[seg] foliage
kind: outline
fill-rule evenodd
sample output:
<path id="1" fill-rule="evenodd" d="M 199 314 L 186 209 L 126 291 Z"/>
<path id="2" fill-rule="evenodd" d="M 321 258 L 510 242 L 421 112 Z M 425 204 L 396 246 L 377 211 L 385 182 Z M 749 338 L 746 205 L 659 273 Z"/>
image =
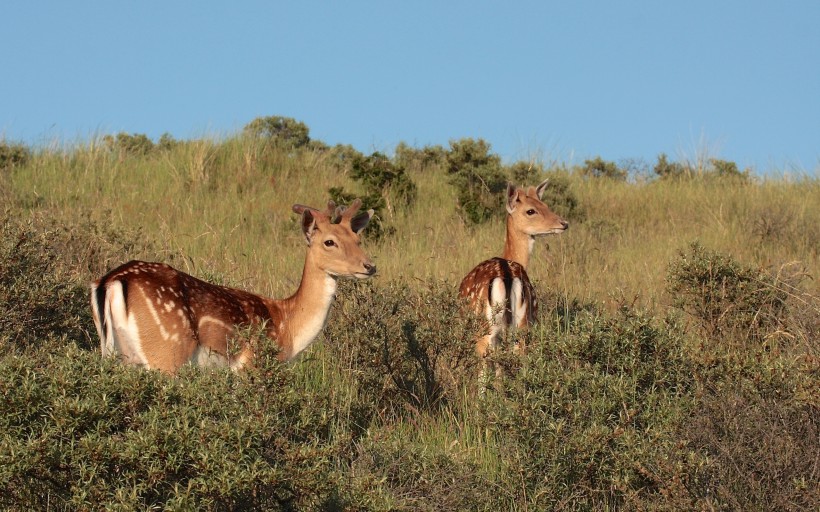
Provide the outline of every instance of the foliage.
<path id="1" fill-rule="evenodd" d="M 514 493 L 519 508 L 538 510 L 570 509 L 635 509 L 659 496 L 667 482 L 663 460 L 678 454 L 672 432 L 677 422 L 685 418 L 691 405 L 692 368 L 684 353 L 684 339 L 679 327 L 671 323 L 659 323 L 647 315 L 624 308 L 613 316 L 581 312 L 565 332 L 539 328 L 515 378 L 505 379 L 506 391 L 487 399 L 483 409 L 484 421 L 497 438 L 508 478 L 500 487 Z M 522 488 L 516 491 L 516 480 Z"/>
<path id="2" fill-rule="evenodd" d="M 106 135 L 103 138 L 103 142 L 108 149 L 118 155 L 119 159 L 121 160 L 128 156 L 143 156 L 152 152 L 154 148 L 154 143 L 147 135 L 138 133 L 130 134 L 123 132 L 119 132 L 116 136 Z"/>
<path id="3" fill-rule="evenodd" d="M 182 142 L 174 138 L 172 134 L 166 132 L 161 135 L 157 143 L 156 147 L 163 151 L 170 151 L 181 144 Z"/>
<path id="4" fill-rule="evenodd" d="M 613 162 L 603 160 L 599 155 L 597 158 L 585 160 L 584 164 L 579 170 L 580 174 L 585 177 L 598 178 L 605 178 L 624 181 L 627 176 L 627 171 L 620 168 Z"/>
<path id="5" fill-rule="evenodd" d="M 332 199 L 339 204 L 348 204 L 358 196 L 362 201 L 362 208 L 375 210 L 376 214 L 364 232 L 365 237 L 375 240 L 381 240 L 395 232 L 395 228 L 388 226 L 385 222 L 385 215 L 394 213 L 397 208 L 405 210 L 412 207 L 417 197 L 417 187 L 403 167 L 394 164 L 383 154 L 376 152 L 367 157 L 344 149 L 338 156 L 345 159 L 350 157 L 351 177 L 362 185 L 365 194 L 348 193 L 343 187 L 331 187 L 328 191 Z"/>
<path id="6" fill-rule="evenodd" d="M 90 317 L 87 312 L 87 289 L 75 282 L 60 264 L 60 256 L 54 249 L 53 238 L 59 234 L 54 231 L 41 231 L 36 229 L 32 222 L 21 223 L 9 217 L 0 218 L 0 353 L 7 350 L 24 349 L 38 343 L 52 332 L 57 332 L 76 340 L 83 339 Z"/>
<path id="7" fill-rule="evenodd" d="M 450 451 L 413 442 L 411 433 L 398 429 L 394 431 L 388 431 L 367 439 L 360 444 L 359 454 L 352 467 L 353 471 L 368 478 L 385 498 L 383 509 L 397 511 L 433 510 L 437 511 L 464 510 L 488 510 L 499 499 L 490 479 L 475 463 Z"/>
<path id="8" fill-rule="evenodd" d="M 400 142 L 395 149 L 395 161 L 397 165 L 406 168 L 414 167 L 420 170 L 430 170 L 445 163 L 446 151 L 441 145 L 426 146 L 418 149 L 410 146 L 403 142 Z"/>
<path id="9" fill-rule="evenodd" d="M 490 144 L 483 140 L 466 138 L 456 141 L 450 141 L 450 149 L 446 156 L 446 168 L 451 182 L 458 190 L 459 213 L 466 224 L 480 224 L 502 215 L 503 193 L 506 188 L 507 180 L 502 168 L 500 156 L 490 153 Z"/>
<path id="10" fill-rule="evenodd" d="M 376 152 L 367 157 L 360 156 L 353 159 L 351 177 L 361 183 L 367 192 L 372 194 L 379 193 L 388 201 L 388 210 L 394 205 L 404 208 L 412 207 L 417 197 L 417 188 L 402 166 L 395 164 L 383 154 Z"/>
<path id="11" fill-rule="evenodd" d="M 266 365 L 241 377 L 227 372 L 203 372 L 186 367 L 176 378 L 127 366 L 112 360 L 100 361 L 97 355 L 68 346 L 57 352 L 53 361 L 41 352 L 0 360 L 0 391 L 7 399 L 0 424 L 0 506 L 25 508 L 68 507 L 73 509 L 156 508 L 215 510 L 234 509 L 290 510 L 321 507 L 326 503 L 338 501 L 339 485 L 329 462 L 334 450 L 328 439 L 327 415 L 322 412 L 322 399 L 291 387 L 289 371 L 279 365 Z"/>
<path id="12" fill-rule="evenodd" d="M 710 159 L 709 162 L 713 173 L 718 177 L 726 179 L 733 179 L 742 182 L 748 182 L 750 179 L 750 173 L 748 169 L 742 172 L 738 168 L 735 162 L 718 159 Z"/>
<path id="13" fill-rule="evenodd" d="M 26 165 L 32 157 L 32 152 L 28 147 L 20 143 L 12 143 L 2 140 L 0 143 L 0 170 L 6 170 L 18 166 Z"/>
<path id="14" fill-rule="evenodd" d="M 691 171 L 685 166 L 677 162 L 670 162 L 668 159 L 666 154 L 662 153 L 658 156 L 657 162 L 654 167 L 654 173 L 663 179 L 682 179 L 691 175 Z"/>
<path id="15" fill-rule="evenodd" d="M 654 171 L 657 176 L 662 179 L 671 180 L 692 179 L 696 178 L 705 179 L 719 179 L 733 184 L 750 182 L 751 176 L 749 169 L 740 172 L 735 162 L 712 158 L 707 161 L 703 166 L 693 170 L 691 163 L 690 165 L 674 162 L 670 162 L 665 154 L 658 155 L 658 160 L 654 167 Z"/>
<path id="16" fill-rule="evenodd" d="M 4 207 L 0 246 L 0 510 L 194 509 L 385 510 L 818 510 L 817 474 L 820 359 L 820 301 L 816 291 L 820 198 L 817 179 L 809 177 L 742 181 L 720 178 L 714 162 L 682 181 L 659 179 L 650 186 L 627 181 L 584 178 L 559 166 L 548 170 L 520 163 L 500 168 L 505 178 L 517 172 L 528 185 L 550 176 L 545 202 L 570 221 L 586 218 L 580 228 L 536 248 L 530 272 L 541 302 L 539 322 L 527 335 L 529 351 L 502 359 L 508 372 L 498 389 L 478 395 L 471 318 L 462 316 L 453 283 L 499 244 L 500 222 L 468 227 L 456 220 L 453 206 L 459 193 L 444 159 L 423 164 L 392 161 L 411 175 L 419 189 L 415 207 L 394 216 L 381 206 L 397 236 L 367 249 L 381 269 L 374 281 L 341 284 L 323 338 L 290 366 L 275 361 L 275 348 L 264 343 L 255 370 L 241 374 L 186 368 L 174 378 L 99 358 L 87 297 L 88 282 L 131 257 L 161 259 L 210 279 L 281 297 L 294 289 L 305 254 L 290 203 L 323 201 L 326 187 L 365 188 L 352 177 L 354 150 L 339 149 L 339 166 L 318 140 L 301 149 L 277 148 L 262 137 L 234 137 L 223 140 L 176 141 L 118 160 L 98 144 L 57 151 L 37 150 L 26 163 L 0 175 L 0 200 Z M 687 243 L 696 237 L 710 250 L 695 251 Z"/>
<path id="17" fill-rule="evenodd" d="M 505 170 L 511 181 L 516 184 L 522 185 L 535 184 L 539 183 L 543 180 L 544 172 L 543 165 L 531 162 L 519 161 L 509 166 Z"/>
<path id="18" fill-rule="evenodd" d="M 363 425 L 377 413 L 391 417 L 401 416 L 411 411 L 434 411 L 458 397 L 462 387 L 470 381 L 476 362 L 472 342 L 480 325 L 473 315 L 462 315 L 462 303 L 457 299 L 453 288 L 442 283 L 431 283 L 429 291 L 415 291 L 403 283 L 394 283 L 378 288 L 368 283 L 346 283 L 339 295 L 344 298 L 336 305 L 325 335 L 336 360 L 345 368 L 356 373 L 361 403 L 359 407 Z"/>
<path id="19" fill-rule="evenodd" d="M 331 166 L 338 170 L 346 172 L 350 171 L 354 162 L 361 158 L 365 157 L 351 145 L 347 145 L 337 144 L 325 152 L 329 157 L 329 161 Z"/>
<path id="20" fill-rule="evenodd" d="M 310 142 L 309 129 L 304 123 L 288 117 L 278 116 L 268 116 L 254 119 L 245 126 L 243 130 L 245 134 L 251 137 L 265 140 L 265 141 L 278 148 L 287 149 L 295 149 L 307 146 Z"/>
<path id="21" fill-rule="evenodd" d="M 728 256 L 706 250 L 699 242 L 693 242 L 687 251 L 681 251 L 676 259 L 670 265 L 668 275 L 668 290 L 673 299 L 673 304 L 689 314 L 698 322 L 707 338 L 717 338 L 748 339 L 762 342 L 770 335 L 784 328 L 783 320 L 787 309 L 787 294 L 783 286 L 766 273 L 745 266 Z"/>

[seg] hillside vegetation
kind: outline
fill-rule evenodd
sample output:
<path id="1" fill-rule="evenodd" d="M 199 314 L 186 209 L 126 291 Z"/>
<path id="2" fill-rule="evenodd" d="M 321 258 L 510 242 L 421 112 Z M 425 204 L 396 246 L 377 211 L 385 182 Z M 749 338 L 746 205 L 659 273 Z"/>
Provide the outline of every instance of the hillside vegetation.
<path id="1" fill-rule="evenodd" d="M 818 510 L 820 501 L 820 184 L 815 176 L 759 178 L 727 161 L 670 162 L 664 154 L 653 164 L 613 163 L 597 158 L 576 166 L 536 161 L 504 164 L 484 140 L 456 139 L 446 147 L 413 148 L 401 143 L 392 154 L 363 154 L 348 146 L 330 146 L 310 138 L 306 125 L 284 117 L 254 119 L 241 133 L 220 139 L 179 140 L 122 133 L 72 145 L 37 148 L 0 142 L 0 508 L 14 510 L 250 510 Z M 341 285 L 324 334 L 295 362 L 283 366 L 265 351 L 257 368 L 245 374 L 187 368 L 173 377 L 101 359 L 88 302 L 88 283 L 120 263 L 135 258 L 167 262 L 198 277 L 274 297 L 287 296 L 297 288 L 306 251 L 292 203 L 323 207 L 329 198 L 344 203 L 357 196 L 378 213 L 363 243 L 380 270 L 372 280 Z M 502 252 L 504 236 L 502 196 L 506 180 L 532 185 L 550 177 L 545 201 L 571 223 L 566 234 L 537 240 L 529 271 L 542 303 L 538 325 L 527 334 L 527 353 L 494 355 L 505 375 L 483 394 L 478 391 L 479 364 L 469 343 L 478 327 L 455 298 L 458 282 L 477 262 Z"/>

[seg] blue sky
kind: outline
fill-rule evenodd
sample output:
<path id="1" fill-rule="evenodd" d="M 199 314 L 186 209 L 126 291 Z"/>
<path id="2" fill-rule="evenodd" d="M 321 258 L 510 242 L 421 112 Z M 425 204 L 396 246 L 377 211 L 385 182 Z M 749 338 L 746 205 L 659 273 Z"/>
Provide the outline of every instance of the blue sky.
<path id="1" fill-rule="evenodd" d="M 331 144 L 351 144 L 362 152 L 391 152 L 400 140 L 418 147 L 467 137 L 484 138 L 506 162 L 533 159 L 576 163 L 598 155 L 608 160 L 641 159 L 651 164 L 662 151 L 676 161 L 702 154 L 734 161 L 759 173 L 799 172 L 820 175 L 820 2 L 813 0 L 778 2 L 748 1 L 498 2 L 474 1 L 287 2 L 257 1 L 232 2 L 116 1 L 47 2 L 12 0 L 0 5 L 0 138 L 37 145 L 86 140 L 97 135 L 117 132 L 144 133 L 155 139 L 167 131 L 178 139 L 230 135 L 258 116 L 285 115 L 307 123 L 312 138 Z"/>

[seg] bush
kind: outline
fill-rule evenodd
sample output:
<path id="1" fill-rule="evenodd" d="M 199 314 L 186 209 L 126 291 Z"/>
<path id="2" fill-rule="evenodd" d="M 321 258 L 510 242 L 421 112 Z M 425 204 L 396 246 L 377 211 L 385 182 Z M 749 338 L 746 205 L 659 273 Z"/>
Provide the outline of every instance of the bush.
<path id="1" fill-rule="evenodd" d="M 325 331 L 328 346 L 341 366 L 355 373 L 360 399 L 360 424 L 366 425 L 377 412 L 388 418 L 402 416 L 408 412 L 435 411 L 445 404 L 457 398 L 465 385 L 472 382 L 477 361 L 472 342 L 481 326 L 474 315 L 461 315 L 462 306 L 454 289 L 442 283 L 433 284 L 429 291 L 417 292 L 402 283 L 391 283 L 382 289 L 369 282 L 343 282 L 339 294 L 345 297 L 334 305 L 333 315 Z"/>
<path id="2" fill-rule="evenodd" d="M 672 434 L 680 421 L 686 418 L 691 401 L 692 367 L 685 355 L 682 330 L 672 322 L 657 323 L 648 316 L 623 308 L 614 316 L 581 312 L 563 333 L 545 326 L 537 328 L 517 375 L 504 381 L 505 393 L 488 397 L 484 405 L 485 427 L 495 434 L 507 479 L 499 487 L 516 493 L 513 499 L 519 509 L 548 510 L 566 508 L 588 510 L 619 509 L 639 509 L 644 501 L 660 495 L 669 476 L 665 461 L 679 453 Z"/>
<path id="3" fill-rule="evenodd" d="M 397 207 L 408 208 L 413 206 L 417 197 L 417 188 L 415 184 L 406 173 L 404 167 L 394 164 L 383 154 L 376 152 L 368 157 L 355 157 L 352 163 L 352 178 L 360 182 L 368 193 L 381 195 L 387 202 L 387 208 L 392 211 L 394 203 Z"/>
<path id="4" fill-rule="evenodd" d="M 4 140 L 0 142 L 0 170 L 6 170 L 14 167 L 26 165 L 30 160 L 32 156 L 31 150 L 25 145 L 18 143 L 10 143 Z"/>
<path id="5" fill-rule="evenodd" d="M 385 214 L 392 214 L 397 209 L 407 209 L 413 206 L 417 197 L 417 187 L 402 167 L 395 165 L 383 154 L 376 152 L 366 158 L 360 154 L 349 154 L 352 178 L 362 184 L 365 191 L 364 195 L 347 192 L 343 187 L 331 187 L 328 191 L 332 200 L 339 204 L 348 204 L 358 196 L 362 201 L 362 209 L 375 209 L 376 215 L 363 233 L 366 238 L 374 240 L 381 240 L 395 232 L 395 228 L 388 226 L 385 222 Z"/>
<path id="6" fill-rule="evenodd" d="M 445 149 L 440 145 L 428 146 L 418 149 L 411 147 L 404 142 L 400 142 L 395 149 L 395 159 L 396 165 L 409 169 L 414 167 L 419 170 L 422 170 L 436 166 L 442 165 L 445 161 L 446 153 Z"/>
<path id="7" fill-rule="evenodd" d="M 490 509 L 493 503 L 498 501 L 498 493 L 487 476 L 470 460 L 437 448 L 410 441 L 414 433 L 395 429 L 385 432 L 381 431 L 361 443 L 358 454 L 352 466 L 358 480 L 370 480 L 372 486 L 379 490 L 370 494 L 383 495 L 385 503 L 379 509 L 398 511 L 441 511 Z"/>
<path id="8" fill-rule="evenodd" d="M 328 156 L 330 163 L 334 168 L 347 174 L 352 168 L 353 164 L 357 159 L 365 157 L 351 145 L 347 145 L 337 144 L 325 152 Z"/>
<path id="9" fill-rule="evenodd" d="M 598 178 L 606 178 L 624 182 L 627 176 L 627 171 L 620 168 L 613 162 L 603 160 L 600 156 L 590 160 L 585 160 L 584 165 L 579 170 L 580 174 L 585 177 Z"/>
<path id="10" fill-rule="evenodd" d="M 31 221 L 23 223 L 7 217 L 0 219 L 0 352 L 25 350 L 56 333 L 79 342 L 86 342 L 89 338 L 85 328 L 90 318 L 88 310 L 88 288 L 80 282 L 59 261 L 59 254 L 52 248 L 57 231 L 41 231 L 35 228 Z"/>
<path id="11" fill-rule="evenodd" d="M 490 145 L 482 139 L 463 139 L 450 142 L 450 149 L 446 156 L 446 164 L 451 183 L 456 187 L 458 195 L 459 212 L 464 221 L 470 224 L 479 224 L 500 216 L 504 213 L 503 202 L 503 193 L 506 189 L 507 180 L 502 169 L 500 157 L 490 153 Z"/>
<path id="12" fill-rule="evenodd" d="M 738 168 L 735 162 L 728 161 L 717 159 L 710 159 L 709 162 L 711 170 L 717 177 L 725 179 L 731 179 L 743 183 L 748 183 L 751 179 L 750 172 L 748 169 L 742 172 Z"/>
<path id="13" fill-rule="evenodd" d="M 667 160 L 667 155 L 662 153 L 658 157 L 657 163 L 655 164 L 654 169 L 655 174 L 662 179 L 680 179 L 691 176 L 691 170 L 687 167 L 677 162 L 671 162 Z"/>
<path id="14" fill-rule="evenodd" d="M 693 242 L 687 251 L 681 251 L 676 259 L 670 264 L 667 279 L 668 292 L 673 299 L 673 305 L 690 315 L 701 327 L 705 336 L 711 339 L 764 341 L 769 335 L 784 328 L 788 294 L 776 280 L 764 272 L 745 266 L 728 256 L 707 250 L 697 242 Z"/>
<path id="15" fill-rule="evenodd" d="M 103 138 L 103 142 L 109 150 L 117 154 L 121 160 L 128 156 L 144 156 L 152 152 L 154 148 L 154 144 L 151 139 L 144 134 L 134 133 L 136 134 L 130 134 L 123 132 L 119 132 L 116 136 L 106 135 Z"/>
<path id="16" fill-rule="evenodd" d="M 254 119 L 243 128 L 244 133 L 250 137 L 262 139 L 269 143 L 275 147 L 290 150 L 304 147 L 308 145 L 310 141 L 309 132 L 307 125 L 292 118 L 279 116 L 269 116 Z"/>
<path id="17" fill-rule="evenodd" d="M 213 510 L 259 509 L 272 510 L 318 509 L 343 499 L 342 480 L 332 472 L 333 445 L 329 442 L 326 400 L 291 386 L 290 370 L 277 363 L 264 364 L 241 377 L 227 371 L 203 371 L 185 367 L 176 378 L 128 366 L 69 346 L 50 357 L 42 352 L 0 360 L 0 392 L 5 397 L 0 425 L 0 507 L 24 509 L 68 508 L 75 509 L 146 509 L 159 508 Z"/>

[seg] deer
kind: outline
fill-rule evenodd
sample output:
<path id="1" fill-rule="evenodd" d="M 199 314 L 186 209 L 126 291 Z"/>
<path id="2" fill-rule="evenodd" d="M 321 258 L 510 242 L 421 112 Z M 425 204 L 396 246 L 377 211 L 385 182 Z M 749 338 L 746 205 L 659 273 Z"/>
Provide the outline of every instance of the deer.
<path id="1" fill-rule="evenodd" d="M 290 361 L 308 347 L 323 330 L 336 291 L 338 278 L 366 279 L 374 275 L 377 269 L 360 245 L 360 234 L 374 215 L 373 209 L 359 212 L 361 201 L 357 199 L 347 208 L 329 202 L 325 211 L 298 204 L 293 205 L 292 210 L 301 216 L 301 228 L 307 243 L 307 252 L 299 288 L 287 299 L 273 299 L 238 289 L 208 283 L 163 263 L 131 261 L 112 270 L 91 284 L 91 303 L 93 319 L 99 336 L 103 356 L 118 356 L 128 363 L 173 374 L 186 364 L 197 366 L 226 366 L 237 371 L 253 365 L 255 353 L 251 342 L 243 342 L 234 357 L 228 347 L 242 327 L 257 327 L 278 346 L 279 361 Z"/>
<path id="2" fill-rule="evenodd" d="M 459 286 L 459 296 L 467 303 L 467 307 L 482 318 L 483 327 L 482 332 L 475 341 L 477 355 L 481 358 L 486 369 L 488 355 L 497 348 L 509 330 L 528 328 L 535 321 L 538 305 L 535 290 L 527 274 L 527 269 L 536 237 L 562 233 L 569 228 L 569 223 L 553 212 L 541 199 L 548 183 L 547 179 L 535 187 L 522 188 L 508 182 L 506 193 L 506 238 L 502 257 L 495 257 L 481 262 L 464 277 Z M 522 349 L 517 343 L 515 349 Z"/>

